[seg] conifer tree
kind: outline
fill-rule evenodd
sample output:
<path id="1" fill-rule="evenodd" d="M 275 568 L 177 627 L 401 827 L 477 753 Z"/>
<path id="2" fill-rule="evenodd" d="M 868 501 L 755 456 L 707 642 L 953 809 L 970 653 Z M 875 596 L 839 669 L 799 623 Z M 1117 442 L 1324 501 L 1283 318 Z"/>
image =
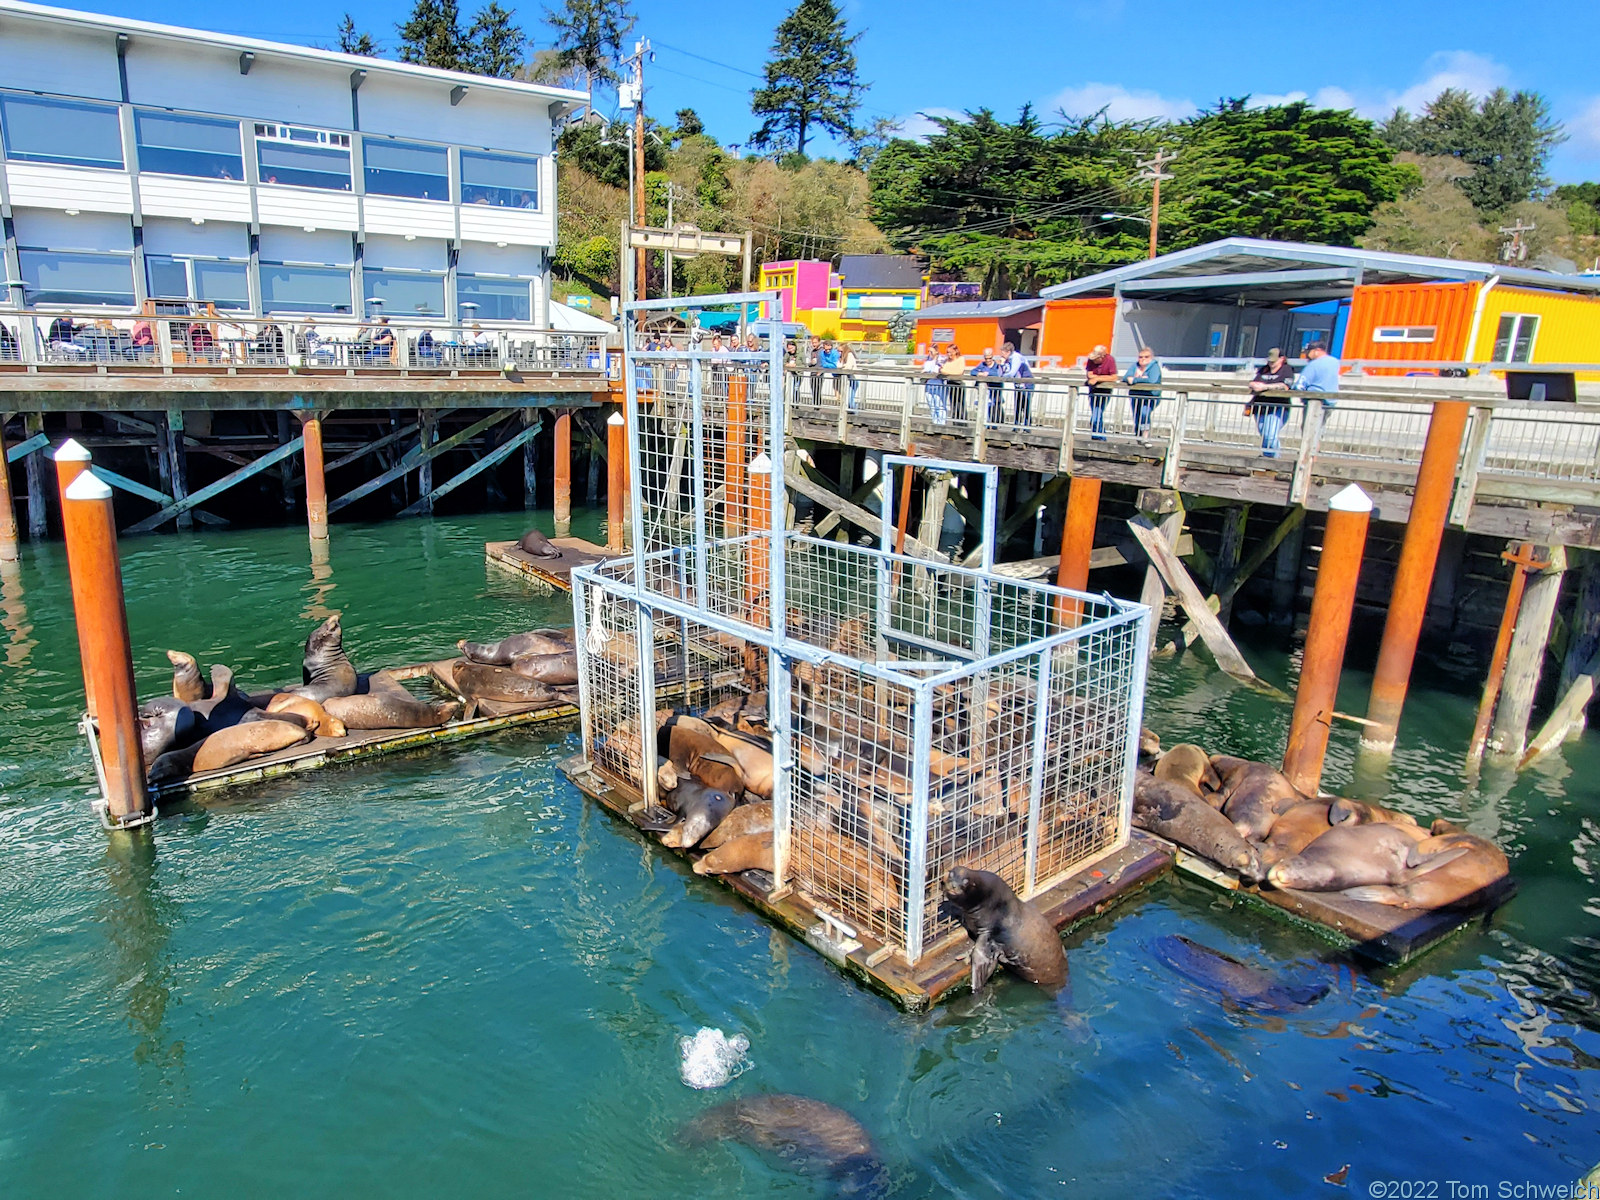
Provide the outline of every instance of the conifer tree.
<path id="1" fill-rule="evenodd" d="M 521 28 L 512 23 L 513 13 L 505 10 L 496 0 L 492 1 L 478 12 L 465 37 L 465 69 L 473 73 L 496 78 L 511 78 L 522 62 L 522 50 L 526 38 Z"/>
<path id="2" fill-rule="evenodd" d="M 448 70 L 466 70 L 464 61 L 467 48 L 459 25 L 459 11 L 456 0 L 417 0 L 410 19 L 398 27 L 401 42 L 400 57 L 402 61 Z"/>
<path id="3" fill-rule="evenodd" d="M 352 15 L 347 11 L 337 29 L 338 49 L 344 53 L 371 57 L 376 55 L 376 45 L 370 34 L 357 30 Z"/>
<path id="4" fill-rule="evenodd" d="M 855 115 L 866 86 L 859 82 L 854 47 L 861 34 L 849 34 L 836 0 L 801 0 L 777 27 L 763 86 L 752 90 L 752 113 L 765 119 L 750 141 L 755 147 L 780 152 L 791 151 L 803 160 L 808 142 L 820 129 L 848 142 L 856 138 Z"/>
<path id="5" fill-rule="evenodd" d="M 575 68 L 582 71 L 591 94 L 597 84 L 615 84 L 619 79 L 615 65 L 621 54 L 622 39 L 633 29 L 636 19 L 627 0 L 565 0 L 561 10 L 546 9 L 544 17 L 555 33 L 557 63 L 561 69 Z"/>

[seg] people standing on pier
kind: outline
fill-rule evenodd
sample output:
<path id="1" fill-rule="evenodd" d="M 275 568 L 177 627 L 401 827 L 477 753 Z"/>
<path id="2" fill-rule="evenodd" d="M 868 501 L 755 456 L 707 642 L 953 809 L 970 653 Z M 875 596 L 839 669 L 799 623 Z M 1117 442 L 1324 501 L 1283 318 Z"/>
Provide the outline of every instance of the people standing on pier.
<path id="1" fill-rule="evenodd" d="M 829 374 L 832 378 L 832 388 L 834 397 L 837 402 L 841 388 L 837 373 L 840 363 L 840 355 L 837 345 L 832 338 L 824 339 L 818 355 L 818 366 L 820 371 Z"/>
<path id="2" fill-rule="evenodd" d="M 1148 437 L 1154 409 L 1160 404 L 1160 390 L 1152 385 L 1159 385 L 1162 377 L 1161 367 L 1150 347 L 1141 347 L 1138 352 L 1136 363 L 1130 367 L 1124 377 L 1124 381 L 1130 385 L 1129 396 L 1136 438 L 1143 440 Z"/>
<path id="3" fill-rule="evenodd" d="M 804 353 L 802 365 L 809 370 L 811 400 L 814 405 L 821 406 L 822 376 L 819 368 L 822 351 L 821 337 L 813 333 L 809 338 Z"/>
<path id="4" fill-rule="evenodd" d="M 1339 389 L 1340 360 L 1329 353 L 1325 344 L 1319 341 L 1310 344 L 1306 349 L 1307 364 L 1300 374 L 1299 387 L 1301 391 L 1321 393 L 1320 400 L 1325 408 L 1335 407 L 1336 401 L 1329 397 Z"/>
<path id="5" fill-rule="evenodd" d="M 1091 440 L 1106 441 L 1104 427 L 1105 408 L 1112 393 L 1111 384 L 1118 382 L 1119 374 L 1115 360 L 1105 345 L 1095 345 L 1085 363 L 1091 414 Z"/>
<path id="6" fill-rule="evenodd" d="M 1014 427 L 1023 428 L 1031 423 L 1031 403 L 1034 386 L 1031 381 L 1033 373 L 1026 359 L 1009 340 L 1001 345 L 999 359 L 1002 369 L 1001 374 L 1006 378 L 1014 380 Z"/>
<path id="7" fill-rule="evenodd" d="M 936 425 L 943 425 L 947 423 L 948 415 L 946 404 L 946 384 L 940 373 L 944 363 L 944 357 L 938 344 L 934 344 L 933 351 L 926 358 L 922 367 L 922 374 L 926 376 L 925 393 L 931 420 Z"/>
<path id="8" fill-rule="evenodd" d="M 859 368 L 859 361 L 850 344 L 842 341 L 839 345 L 839 353 L 838 370 L 847 376 L 848 396 L 848 408 L 853 411 L 856 407 L 857 393 L 859 385 L 859 380 L 856 374 Z"/>
<path id="9" fill-rule="evenodd" d="M 940 370 L 945 391 L 945 401 L 951 420 L 962 421 L 966 419 L 964 381 L 966 374 L 966 361 L 954 341 L 945 345 Z"/>
<path id="10" fill-rule="evenodd" d="M 998 425 L 1003 419 L 1003 408 L 1004 386 L 998 379 L 1004 375 L 1004 366 L 996 357 L 992 348 L 984 347 L 979 364 L 969 372 L 972 376 L 989 380 L 981 385 L 985 395 L 986 413 L 985 419 L 990 424 Z"/>
<path id="11" fill-rule="evenodd" d="M 1274 347 L 1268 351 L 1266 364 L 1258 368 L 1249 386 L 1253 398 L 1246 406 L 1245 412 L 1254 417 L 1262 437 L 1262 451 L 1264 457 L 1277 457 L 1280 447 L 1281 430 L 1287 421 L 1290 409 L 1290 400 L 1287 393 L 1293 381 L 1294 370 L 1279 348 Z M 1274 397 L 1274 393 L 1283 393 L 1281 400 Z"/>

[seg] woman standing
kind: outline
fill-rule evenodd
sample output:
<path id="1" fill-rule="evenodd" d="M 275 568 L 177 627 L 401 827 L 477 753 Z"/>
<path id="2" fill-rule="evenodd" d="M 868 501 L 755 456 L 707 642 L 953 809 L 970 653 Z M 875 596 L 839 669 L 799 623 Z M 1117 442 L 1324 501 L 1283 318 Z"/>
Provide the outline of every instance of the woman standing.
<path id="1" fill-rule="evenodd" d="M 1123 381 L 1131 385 L 1129 394 L 1136 438 L 1144 441 L 1148 436 L 1154 410 L 1160 401 L 1160 391 L 1153 385 L 1159 385 L 1162 377 L 1161 367 L 1149 347 L 1141 347 L 1138 352 L 1136 363 L 1127 370 Z"/>

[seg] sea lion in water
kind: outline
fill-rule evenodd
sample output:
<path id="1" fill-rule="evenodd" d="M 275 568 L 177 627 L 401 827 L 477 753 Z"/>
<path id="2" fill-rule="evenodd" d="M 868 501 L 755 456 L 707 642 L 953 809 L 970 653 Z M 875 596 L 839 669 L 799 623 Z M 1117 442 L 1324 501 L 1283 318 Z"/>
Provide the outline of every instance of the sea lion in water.
<path id="1" fill-rule="evenodd" d="M 142 763 L 152 764 L 167 751 L 189 745 L 199 738 L 203 732 L 198 716 L 188 705 L 175 697 L 158 697 L 145 702 L 138 707 L 137 716 L 139 726 Z"/>
<path id="2" fill-rule="evenodd" d="M 1366 802 L 1344 798 L 1333 801 L 1329 808 L 1329 820 L 1332 825 L 1386 823 L 1418 827 L 1418 822 L 1408 814 Z"/>
<path id="3" fill-rule="evenodd" d="M 745 790 L 745 781 L 736 759 L 724 748 L 712 726 L 696 718 L 675 714 L 659 724 L 657 738 L 658 753 L 664 753 L 671 761 L 710 788 L 723 791 L 736 798 L 741 798 Z"/>
<path id="4" fill-rule="evenodd" d="M 530 679 L 552 685 L 570 685 L 578 682 L 579 676 L 576 649 L 559 653 L 528 655 L 514 659 L 510 669 L 516 673 Z"/>
<path id="5" fill-rule="evenodd" d="M 147 777 L 153 783 L 185 778 L 193 774 L 220 769 L 309 740 L 311 733 L 296 723 L 269 719 L 240 723 L 210 734 L 202 741 L 185 749 L 170 751 L 153 761 Z"/>
<path id="6" fill-rule="evenodd" d="M 540 629 L 510 636 L 497 642 L 477 643 L 462 639 L 456 644 L 465 656 L 473 662 L 497 666 L 510 666 L 518 658 L 532 655 L 561 654 L 574 649 L 572 629 Z"/>
<path id="7" fill-rule="evenodd" d="M 687 849 L 696 845 L 729 815 L 735 806 L 734 796 L 729 792 L 709 787 L 695 778 L 681 780 L 676 788 L 663 797 L 678 815 L 678 820 L 669 824 L 641 822 L 640 828 L 663 833 L 662 844 L 670 847 Z"/>
<path id="8" fill-rule="evenodd" d="M 517 550 L 536 558 L 561 558 L 563 553 L 560 547 L 556 546 L 539 529 L 532 529 L 516 543 Z"/>
<path id="9" fill-rule="evenodd" d="M 739 805 L 712 830 L 700 843 L 703 849 L 713 849 L 735 838 L 771 832 L 773 828 L 773 806 L 770 800 L 755 803 Z"/>
<path id="10" fill-rule="evenodd" d="M 1158 779 L 1182 783 L 1203 797 L 1208 793 L 1220 790 L 1222 782 L 1203 749 L 1193 743 L 1179 743 L 1160 755 L 1153 769 L 1154 776 Z"/>
<path id="11" fill-rule="evenodd" d="M 196 659 L 191 655 L 180 651 L 168 650 L 165 654 L 174 667 L 172 696 L 177 699 L 189 703 L 212 698 L 211 687 L 202 676 Z"/>
<path id="12" fill-rule="evenodd" d="M 877 1196 L 887 1188 L 887 1173 L 876 1146 L 862 1125 L 843 1110 L 815 1099 L 780 1093 L 765 1093 L 722 1103 L 685 1124 L 679 1138 L 687 1146 L 699 1146 L 714 1140 L 732 1140 L 777 1156 L 784 1164 L 801 1172 L 826 1178 L 838 1196 Z"/>
<path id="13" fill-rule="evenodd" d="M 1068 984 L 1068 962 L 1057 931 L 1041 914 L 1021 900 L 1003 879 L 991 872 L 956 866 L 947 873 L 943 887 L 945 902 L 974 942 L 971 960 L 971 989 L 978 993 L 998 966 L 1002 966 L 1055 995 Z"/>
<path id="14" fill-rule="evenodd" d="M 368 676 L 366 693 L 334 697 L 322 702 L 327 715 L 343 723 L 348 730 L 427 728 L 442 726 L 457 716 L 462 706 L 456 701 L 432 704 L 417 699 L 396 680 L 382 671 Z"/>
<path id="15" fill-rule="evenodd" d="M 694 863 L 693 870 L 698 874 L 728 874 L 758 868 L 772 873 L 775 869 L 773 833 L 768 832 L 749 834 L 729 839 Z"/>
<path id="16" fill-rule="evenodd" d="M 1350 888 L 1345 893 L 1349 898 L 1406 909 L 1437 909 L 1468 905 L 1480 899 L 1488 889 L 1501 882 L 1509 873 L 1509 863 L 1505 854 L 1491 842 L 1461 830 L 1449 822 L 1439 818 L 1433 823 L 1431 835 L 1416 846 L 1420 853 L 1446 852 L 1464 849 L 1464 854 L 1438 868 L 1398 885 L 1369 885 Z"/>
<path id="17" fill-rule="evenodd" d="M 1223 867 L 1236 871 L 1246 880 L 1255 881 L 1261 877 L 1261 865 L 1258 850 L 1242 837 L 1231 821 L 1181 784 L 1157 779 L 1141 770 L 1136 776 L 1132 823 L 1182 846 Z"/>
<path id="18" fill-rule="evenodd" d="M 1268 1012 L 1291 1012 L 1303 1009 L 1321 999 L 1331 989 L 1327 981 L 1292 982 L 1281 979 L 1275 973 L 1237 959 L 1177 934 L 1157 938 L 1151 945 L 1152 954 L 1171 969 L 1203 987 L 1219 993 L 1240 1006 Z"/>
<path id="19" fill-rule="evenodd" d="M 305 647 L 303 662 L 303 685 L 286 691 L 325 703 L 328 699 L 355 695 L 358 684 L 358 674 L 342 647 L 342 628 L 339 615 L 333 614 L 309 634 Z"/>
<path id="20" fill-rule="evenodd" d="M 329 715 L 322 706 L 310 698 L 287 693 L 279 693 L 270 699 L 265 708 L 265 713 L 279 715 L 291 713 L 303 717 L 311 731 L 318 736 L 331 737 L 344 737 L 348 732 L 342 721 Z"/>
<path id="21" fill-rule="evenodd" d="M 456 691 L 469 699 L 498 701 L 521 704 L 553 704 L 566 702 L 566 698 L 549 684 L 532 679 L 507 668 L 472 662 L 461 662 L 454 668 L 453 677 Z"/>
<path id="22" fill-rule="evenodd" d="M 1310 891 L 1339 891 L 1360 886 L 1404 884 L 1468 853 L 1460 847 L 1429 853 L 1418 844 L 1428 837 L 1427 832 L 1400 825 L 1376 824 L 1335 826 L 1309 844 L 1299 854 L 1279 862 L 1268 871 L 1267 879 L 1274 887 Z"/>

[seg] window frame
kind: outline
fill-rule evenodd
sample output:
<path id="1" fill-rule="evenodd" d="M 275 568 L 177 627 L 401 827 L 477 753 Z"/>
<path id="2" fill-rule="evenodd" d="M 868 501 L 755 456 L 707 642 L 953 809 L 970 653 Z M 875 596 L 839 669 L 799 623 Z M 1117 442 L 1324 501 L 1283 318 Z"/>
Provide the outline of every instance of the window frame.
<path id="1" fill-rule="evenodd" d="M 260 310 L 262 315 L 337 315 L 341 313 L 348 315 L 354 311 L 353 300 L 355 292 L 353 266 L 347 265 L 286 261 L 264 260 L 257 263 L 260 291 Z M 278 270 L 308 272 L 316 272 L 326 276 L 342 275 L 348 285 L 344 303 L 313 307 L 274 307 L 270 294 L 269 274 Z"/>
<path id="2" fill-rule="evenodd" d="M 480 304 L 480 309 L 474 314 L 476 320 L 531 321 L 533 316 L 533 277 L 484 273 L 458 273 L 456 280 L 456 303 L 458 320 L 461 304 L 483 294 L 473 285 L 488 284 L 508 288 L 519 284 L 523 292 L 517 298 L 519 305 L 526 304 L 526 315 L 501 316 L 485 314 L 481 310 L 481 301 L 473 301 Z"/>
<path id="3" fill-rule="evenodd" d="M 18 246 L 18 264 L 22 274 L 24 302 L 28 306 L 55 306 L 63 308 L 84 307 L 132 308 L 137 302 L 137 290 L 133 266 L 135 257 L 131 251 L 101 251 L 55 250 L 43 247 Z M 115 295 L 117 299 L 39 299 L 39 290 L 28 281 L 28 256 L 41 254 L 70 259 L 87 259 L 125 264 L 128 271 L 128 289 L 126 293 L 97 293 L 79 292 L 79 296 L 97 295 L 103 297 L 108 294 Z"/>
<path id="4" fill-rule="evenodd" d="M 1380 326 L 1373 329 L 1372 339 L 1373 343 L 1431 343 L 1437 341 L 1437 326 Z"/>
<path id="5" fill-rule="evenodd" d="M 529 212 L 542 212 L 543 190 L 541 184 L 543 156 L 518 154 L 488 149 L 462 148 L 458 156 L 459 202 L 462 207 L 478 205 Z M 467 177 L 468 161 L 474 159 L 484 159 L 492 161 L 529 165 L 533 167 L 532 203 L 528 205 L 500 202 L 469 193 L 469 188 L 478 193 L 523 192 L 527 189 L 496 184 L 481 184 L 469 182 Z"/>
<path id="6" fill-rule="evenodd" d="M 362 135 L 362 177 L 366 194 L 390 198 L 423 200 L 429 202 L 451 203 L 454 197 L 448 147 L 439 144 L 381 135 Z M 442 170 L 435 176 L 392 168 L 371 166 L 368 152 L 374 147 L 392 146 L 435 152 L 443 157 Z M 437 178 L 443 185 L 444 196 L 419 195 L 411 192 L 386 191 L 374 185 L 374 174 L 396 174 L 425 179 Z"/>
<path id="7" fill-rule="evenodd" d="M 251 310 L 249 260 L 208 255 L 154 254 L 146 253 L 146 289 L 150 299 L 159 302 L 177 301 L 211 304 L 220 311 L 247 312 Z M 207 265 L 223 265 L 243 269 L 245 294 L 241 300 L 223 299 L 200 294 L 200 269 Z M 187 295 L 182 297 L 156 295 L 150 273 L 151 266 L 158 263 L 179 265 L 184 271 Z"/>
<path id="8" fill-rule="evenodd" d="M 242 183 L 247 182 L 242 125 L 240 121 L 209 117 L 167 109 L 135 108 L 133 112 L 135 149 L 141 173 Z M 221 129 L 232 128 L 235 136 L 236 153 L 230 156 L 223 152 L 172 146 L 147 145 L 142 135 L 143 119 L 147 117 L 177 123 L 187 123 Z M 230 176 L 169 169 L 163 166 L 150 166 L 146 159 L 146 150 L 189 155 L 204 155 L 217 159 L 229 159 L 237 174 Z"/>
<path id="9" fill-rule="evenodd" d="M 3 128 L 3 143 L 0 148 L 6 161 L 44 165 L 83 167 L 93 169 L 123 171 L 127 169 L 127 158 L 122 129 L 120 106 L 114 103 L 75 98 L 66 98 L 42 93 L 3 91 L 0 95 L 0 124 Z M 117 132 L 116 143 L 117 157 L 114 161 L 110 159 L 12 149 L 14 121 L 6 119 L 4 109 L 9 102 L 87 111 L 111 117 Z"/>
<path id="10" fill-rule="evenodd" d="M 1489 361 L 1511 365 L 1525 365 L 1533 362 L 1541 320 L 1540 314 L 1513 312 L 1501 312 L 1498 319 L 1496 333 Z M 1531 321 L 1525 356 L 1520 358 L 1516 356 L 1516 348 L 1521 336 L 1524 325 Z M 1507 331 L 1506 324 L 1509 320 L 1511 324 Z"/>
<path id="11" fill-rule="evenodd" d="M 437 312 L 422 312 L 414 308 L 404 313 L 391 309 L 386 300 L 380 313 L 393 319 L 443 318 L 447 316 L 448 300 L 448 272 L 409 268 L 381 267 L 363 267 L 364 292 L 362 302 L 364 310 L 375 293 L 377 283 L 406 279 L 425 282 L 438 287 L 439 305 Z"/>
<path id="12" fill-rule="evenodd" d="M 341 193 L 354 193 L 355 163 L 350 133 L 270 122 L 253 122 L 254 157 L 258 184 L 262 186 L 286 186 Z M 342 184 L 337 186 L 305 181 L 269 181 L 266 174 L 270 169 L 262 160 L 262 150 L 271 147 L 282 147 L 289 151 L 308 151 L 313 154 L 342 155 L 345 167 Z M 278 167 L 278 171 L 292 170 L 311 175 L 320 174 L 338 178 L 338 171 L 319 172 L 312 168 Z"/>

